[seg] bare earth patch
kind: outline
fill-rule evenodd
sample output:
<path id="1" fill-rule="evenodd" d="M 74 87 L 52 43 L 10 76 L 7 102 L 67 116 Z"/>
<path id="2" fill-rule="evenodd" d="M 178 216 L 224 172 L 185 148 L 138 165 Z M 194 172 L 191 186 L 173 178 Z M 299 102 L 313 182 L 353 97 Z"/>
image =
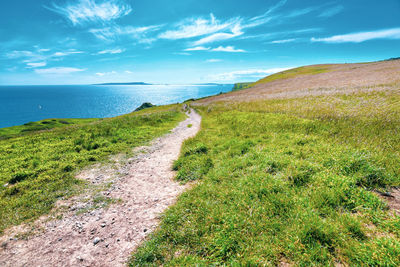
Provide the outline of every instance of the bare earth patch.
<path id="1" fill-rule="evenodd" d="M 150 146 L 140 148 L 141 152 L 123 164 L 105 167 L 96 166 L 95 168 L 85 170 L 77 176 L 83 179 L 88 179 L 93 185 L 106 185 L 98 192 L 100 199 L 113 199 L 118 201 L 105 207 L 95 205 L 84 202 L 82 198 L 73 200 L 68 203 L 59 203 L 58 206 L 67 206 L 68 210 L 63 214 L 61 219 L 51 220 L 42 218 L 36 222 L 35 230 L 40 229 L 33 234 L 29 234 L 22 238 L 14 238 L 21 235 L 21 227 L 15 227 L 7 231 L 0 239 L 0 266 L 124 266 L 133 250 L 143 241 L 145 237 L 157 227 L 159 215 L 169 206 L 174 203 L 176 197 L 187 188 L 172 180 L 175 174 L 171 169 L 173 161 L 178 158 L 182 143 L 186 139 L 194 136 L 200 129 L 201 117 L 192 110 L 189 114 L 189 118 L 182 122 L 170 133 L 153 141 Z"/>

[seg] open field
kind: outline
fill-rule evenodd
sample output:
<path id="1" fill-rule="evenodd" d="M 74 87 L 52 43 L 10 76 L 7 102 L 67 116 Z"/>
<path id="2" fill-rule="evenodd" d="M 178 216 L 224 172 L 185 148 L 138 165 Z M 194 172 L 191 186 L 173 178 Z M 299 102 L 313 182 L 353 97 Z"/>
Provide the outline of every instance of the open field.
<path id="1" fill-rule="evenodd" d="M 16 225 L 25 221 L 30 221 L 50 211 L 57 200 L 75 194 L 84 186 L 84 182 L 75 178 L 76 171 L 95 162 L 107 160 L 110 155 L 120 153 L 130 152 L 135 147 L 143 145 L 171 129 L 184 118 L 184 114 L 180 111 L 178 105 L 173 105 L 153 108 L 109 119 L 97 120 L 72 120 L 79 123 L 71 126 L 56 127 L 50 130 L 32 132 L 0 140 L 0 208 L 0 232 L 12 225 Z M 27 126 L 15 127 L 14 135 L 20 129 Z"/>
<path id="2" fill-rule="evenodd" d="M 148 264 L 169 266 L 190 265 L 301 265 L 371 265 L 400 266 L 400 218 L 379 193 L 389 191 L 400 184 L 400 60 L 362 64 L 328 65 L 309 67 L 285 72 L 263 80 L 252 88 L 200 100 L 192 103 L 203 117 L 202 129 L 196 137 L 185 142 L 180 158 L 174 164 L 178 181 L 199 181 L 198 185 L 181 196 L 176 204 L 163 216 L 161 226 L 134 254 L 131 261 L 132 266 Z M 400 203 L 396 191 L 390 203 Z"/>

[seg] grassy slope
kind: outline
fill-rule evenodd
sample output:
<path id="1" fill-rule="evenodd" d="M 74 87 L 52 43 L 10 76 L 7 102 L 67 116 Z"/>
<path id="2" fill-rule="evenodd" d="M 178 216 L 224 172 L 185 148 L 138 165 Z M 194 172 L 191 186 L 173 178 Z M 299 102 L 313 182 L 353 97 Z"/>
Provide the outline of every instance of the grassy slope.
<path id="1" fill-rule="evenodd" d="M 291 69 L 285 71 L 270 75 L 254 83 L 253 84 L 252 86 L 263 84 L 277 80 L 287 79 L 296 77 L 302 75 L 313 75 L 327 72 L 332 71 L 331 67 L 335 65 L 313 65 L 311 66 L 307 66 Z"/>
<path id="2" fill-rule="evenodd" d="M 100 119 L 46 119 L 41 121 L 25 123 L 24 125 L 14 126 L 12 127 L 0 128 L 0 139 L 5 139 L 13 137 L 43 130 L 47 130 L 74 125 L 79 125 L 97 121 Z"/>
<path id="3" fill-rule="evenodd" d="M 49 211 L 57 199 L 74 193 L 76 189 L 83 185 L 83 182 L 74 178 L 74 173 L 81 168 L 94 162 L 104 160 L 111 154 L 130 151 L 132 147 L 139 146 L 166 132 L 177 124 L 185 116 L 179 110 L 178 105 L 148 109 L 114 118 L 101 120 L 97 122 L 58 128 L 48 131 L 40 131 L 0 140 L 0 197 L 0 232 L 11 225 L 16 225 L 24 221 L 31 220 Z"/>
<path id="4" fill-rule="evenodd" d="M 131 265 L 153 264 L 158 265 L 208 264 L 275 265 L 289 263 L 301 265 L 333 265 L 339 263 L 354 265 L 375 265 L 396 266 L 400 265 L 400 218 L 387 211 L 387 205 L 370 189 L 400 186 L 400 84 L 396 83 L 383 90 L 368 92 L 363 90 L 349 94 L 333 94 L 298 98 L 261 100 L 246 103 L 234 102 L 217 102 L 198 107 L 203 117 L 202 129 L 199 135 L 185 143 L 181 156 L 173 167 L 178 171 L 177 180 L 202 180 L 197 186 L 182 195 L 176 204 L 164 216 L 160 227 L 145 244 L 138 249 L 131 261 Z"/>

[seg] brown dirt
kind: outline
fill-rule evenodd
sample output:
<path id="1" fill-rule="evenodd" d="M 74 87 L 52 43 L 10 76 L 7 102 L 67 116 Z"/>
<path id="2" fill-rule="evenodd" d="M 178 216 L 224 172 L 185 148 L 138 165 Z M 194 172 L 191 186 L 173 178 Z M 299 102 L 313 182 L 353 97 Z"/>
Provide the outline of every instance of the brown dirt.
<path id="1" fill-rule="evenodd" d="M 368 63 L 323 65 L 330 70 L 325 73 L 321 73 L 313 75 L 300 75 L 292 78 L 276 80 L 271 82 L 257 85 L 251 88 L 211 97 L 196 101 L 197 104 L 207 104 L 219 101 L 251 101 L 264 99 L 291 98 L 332 94 L 343 93 L 349 94 L 362 91 L 363 92 L 383 90 L 398 90 L 400 82 L 400 60 L 394 60 L 392 61 L 387 61 Z"/>
<path id="2" fill-rule="evenodd" d="M 398 188 L 394 188 L 389 192 L 384 193 L 379 193 L 379 194 L 388 204 L 390 210 L 394 212 L 393 213 L 399 216 L 400 216 L 400 189 Z"/>
<path id="3" fill-rule="evenodd" d="M 201 117 L 192 110 L 189 114 L 189 118 L 182 122 L 170 133 L 153 141 L 150 146 L 140 148 L 143 152 L 127 160 L 126 164 L 120 164 L 117 168 L 110 166 L 97 167 L 83 171 L 78 177 L 90 180 L 94 184 L 102 184 L 112 182 L 111 186 L 101 193 L 106 198 L 120 199 L 119 202 L 104 208 L 99 208 L 79 214 L 75 211 L 87 204 L 75 200 L 68 204 L 69 208 L 63 215 L 62 219 L 55 220 L 41 219 L 36 222 L 35 229 L 41 229 L 40 233 L 29 235 L 23 240 L 15 237 L 22 228 L 16 227 L 8 230 L 0 239 L 0 266 L 124 266 L 133 250 L 144 240 L 146 236 L 156 228 L 159 221 L 159 215 L 169 206 L 174 203 L 175 199 L 186 187 L 172 180 L 175 174 L 171 169 L 172 161 L 178 158 L 182 142 L 186 139 L 194 136 L 200 129 Z M 194 125 L 189 129 L 188 124 Z"/>

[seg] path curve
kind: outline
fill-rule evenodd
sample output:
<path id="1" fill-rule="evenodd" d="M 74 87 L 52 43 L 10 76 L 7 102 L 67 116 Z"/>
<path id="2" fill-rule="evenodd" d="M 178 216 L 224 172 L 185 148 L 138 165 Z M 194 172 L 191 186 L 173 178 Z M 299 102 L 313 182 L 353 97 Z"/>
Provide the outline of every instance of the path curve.
<path id="1" fill-rule="evenodd" d="M 118 204 L 113 204 L 107 208 L 102 208 L 79 215 L 71 211 L 64 215 L 63 219 L 50 221 L 43 223 L 44 230 L 41 234 L 31 237 L 27 240 L 3 239 L 0 250 L 0 266 L 125 266 L 132 252 L 157 225 L 159 221 L 158 216 L 175 201 L 177 197 L 186 187 L 172 180 L 175 174 L 171 169 L 173 161 L 178 158 L 183 141 L 196 135 L 200 128 L 201 116 L 192 110 L 186 120 L 182 122 L 168 134 L 153 141 L 151 145 L 144 148 L 145 152 L 132 158 L 118 170 L 122 175 L 115 179 L 112 187 L 104 194 L 123 201 Z M 91 180 L 95 172 L 82 172 L 88 177 L 80 177 Z M 95 180 L 99 180 L 100 174 Z"/>

